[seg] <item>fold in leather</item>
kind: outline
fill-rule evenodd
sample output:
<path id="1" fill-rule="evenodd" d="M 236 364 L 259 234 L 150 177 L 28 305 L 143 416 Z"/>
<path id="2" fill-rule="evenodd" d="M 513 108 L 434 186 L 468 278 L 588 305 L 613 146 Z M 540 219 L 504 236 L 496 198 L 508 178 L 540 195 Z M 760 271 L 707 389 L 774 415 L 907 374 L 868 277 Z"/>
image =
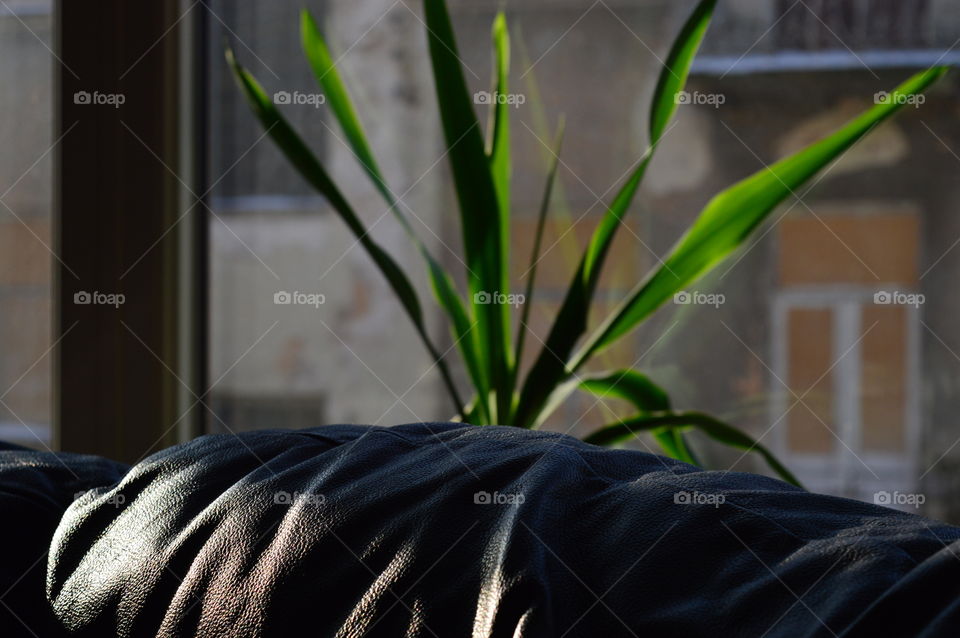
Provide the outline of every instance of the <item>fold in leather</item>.
<path id="1" fill-rule="evenodd" d="M 3 638 L 28 637 L 56 638 L 65 635 L 44 595 L 44 590 L 49 544 L 63 513 L 77 495 L 91 489 L 116 483 L 125 475 L 128 466 L 95 457 L 61 453 L 45 453 L 0 442 L 0 543 L 5 551 L 0 566 L 0 634 Z"/>
<path id="2" fill-rule="evenodd" d="M 51 549 L 46 593 L 64 626 L 82 636 L 424 636 L 451 637 L 784 636 L 960 636 L 960 529 L 908 514 L 845 499 L 811 494 L 772 479 L 739 473 L 708 472 L 647 453 L 597 448 L 560 434 L 453 424 L 417 424 L 386 428 L 343 426 L 211 436 L 158 453 L 135 466 L 115 488 L 91 493 L 72 504 L 57 529 Z"/>

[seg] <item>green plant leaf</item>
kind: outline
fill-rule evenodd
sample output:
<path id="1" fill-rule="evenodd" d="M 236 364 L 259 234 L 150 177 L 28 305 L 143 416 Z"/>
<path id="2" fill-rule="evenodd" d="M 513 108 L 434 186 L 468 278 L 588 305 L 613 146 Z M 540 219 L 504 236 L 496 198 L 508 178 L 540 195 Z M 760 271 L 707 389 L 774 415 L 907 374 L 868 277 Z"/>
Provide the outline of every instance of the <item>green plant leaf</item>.
<path id="1" fill-rule="evenodd" d="M 551 393 L 564 377 L 564 368 L 577 342 L 586 331 L 590 308 L 605 261 L 623 218 L 633 201 L 664 130 L 676 109 L 675 94 L 682 90 L 692 62 L 705 34 L 716 0 L 701 0 L 675 41 L 664 65 L 653 97 L 651 109 L 651 141 L 646 153 L 616 196 L 596 229 L 576 271 L 546 342 L 522 389 L 516 420 L 517 425 L 530 426 L 537 421 Z"/>
<path id="2" fill-rule="evenodd" d="M 540 258 L 540 253 L 547 215 L 549 211 L 560 160 L 560 156 L 565 129 L 565 121 L 561 118 L 554 141 L 552 155 L 548 169 L 546 183 L 539 210 L 534 238 L 534 244 L 531 251 L 530 264 L 527 270 L 527 279 L 524 296 L 524 302 L 519 323 L 514 360 L 514 381 L 510 384 L 511 390 L 515 388 L 516 376 L 519 372 L 526 335 L 529 329 L 529 320 L 535 289 L 535 284 Z"/>
<path id="3" fill-rule="evenodd" d="M 451 322 L 451 330 L 458 350 L 463 358 L 465 366 L 476 391 L 480 393 L 488 392 L 485 374 L 480 362 L 481 346 L 475 320 L 471 319 L 464 306 L 451 277 L 433 258 L 425 254 L 428 264 L 431 285 L 436 298 Z M 464 414 L 460 414 L 465 422 L 477 425 L 491 423 L 491 417 L 484 402 L 480 402 L 476 409 L 479 419 L 469 418 Z"/>
<path id="4" fill-rule="evenodd" d="M 362 125 L 326 43 L 315 21 L 309 11 L 305 7 L 301 12 L 301 39 L 303 49 L 318 83 L 322 88 L 328 104 L 340 125 L 352 150 L 365 171 L 369 175 L 375 186 L 392 205 L 394 198 L 384 179 L 373 154 Z M 398 211 L 394 211 L 401 217 L 401 222 L 409 228 L 409 221 Z"/>
<path id="5" fill-rule="evenodd" d="M 643 413 L 667 411 L 671 410 L 669 397 L 665 391 L 650 380 L 647 376 L 633 370 L 628 369 L 599 376 L 588 377 L 581 382 L 581 388 L 603 398 L 612 397 L 628 401 Z"/>
<path id="6" fill-rule="evenodd" d="M 586 378 L 580 384 L 580 388 L 602 398 L 615 398 L 627 401 L 643 415 L 658 412 L 666 412 L 672 410 L 668 394 L 645 375 L 633 370 L 628 369 Z M 684 438 L 682 430 L 678 428 L 655 428 L 649 432 L 670 457 L 695 465 L 700 465 L 691 452 Z"/>
<path id="7" fill-rule="evenodd" d="M 511 106 L 506 99 L 494 100 L 490 110 L 491 118 L 489 148 L 488 152 L 492 175 L 499 202 L 501 217 L 504 221 L 500 226 L 509 230 L 511 165 L 510 128 L 510 112 Z M 509 91 L 510 39 L 505 16 L 501 10 L 497 15 L 493 24 L 492 34 L 494 50 L 494 73 L 496 78 L 493 95 L 507 96 Z M 505 261 L 502 267 L 508 268 Z"/>
<path id="8" fill-rule="evenodd" d="M 646 415 L 642 415 L 603 427 L 584 439 L 588 443 L 604 446 L 608 446 L 628 440 L 640 431 L 649 431 L 660 428 L 697 428 L 710 437 L 730 447 L 760 454 L 774 471 L 784 480 L 799 487 L 803 487 L 798 480 L 768 449 L 740 430 L 705 414 L 694 412 L 675 413 L 671 412 L 665 412 Z"/>
<path id="9" fill-rule="evenodd" d="M 574 372 L 591 356 L 629 332 L 678 291 L 694 281 L 737 248 L 778 205 L 825 166 L 837 158 L 876 126 L 899 110 L 906 101 L 892 100 L 873 107 L 831 135 L 772 165 L 716 195 L 708 204 L 662 265 L 640 284 L 587 342 L 571 363 L 569 371 Z M 945 73 L 947 67 L 938 67 L 914 75 L 893 91 L 895 95 L 911 96 L 920 93 Z"/>
<path id="10" fill-rule="evenodd" d="M 288 159 L 303 177 L 319 192 L 324 196 L 352 232 L 385 277 L 413 323 L 415 328 L 443 375 L 448 390 L 462 415 L 463 404 L 452 381 L 447 367 L 439 351 L 434 345 L 427 332 L 420 304 L 415 290 L 403 271 L 389 255 L 376 243 L 315 156 L 283 117 L 257 81 L 237 61 L 232 50 L 228 49 L 225 54 L 239 85 L 261 123 Z"/>
<path id="11" fill-rule="evenodd" d="M 416 234 L 410 222 L 399 208 L 400 204 L 386 182 L 375 159 L 362 124 L 345 85 L 337 69 L 328 47 L 315 21 L 307 9 L 302 9 L 301 14 L 301 31 L 302 45 L 315 76 L 326 97 L 327 102 L 344 132 L 348 143 L 356 158 L 386 202 L 426 262 L 432 288 L 435 296 L 451 322 L 451 330 L 472 382 L 477 390 L 485 394 L 487 390 L 486 373 L 480 364 L 480 348 L 474 322 L 470 319 L 452 278 L 432 255 Z M 485 405 L 481 405 L 480 410 L 488 421 L 489 417 L 484 411 Z"/>
<path id="12" fill-rule="evenodd" d="M 664 69 L 660 74 L 654 94 L 650 120 L 650 143 L 656 145 L 676 111 L 678 105 L 677 96 L 683 90 L 694 59 L 710 23 L 716 0 L 702 0 L 686 22 L 674 43 L 664 63 Z"/>
<path id="13" fill-rule="evenodd" d="M 503 240 L 506 232 L 498 195 L 485 151 L 482 134 L 464 76 L 450 19 L 444 0 L 425 0 L 424 4 L 429 48 L 442 123 L 459 204 L 472 307 L 478 322 L 479 342 L 486 346 L 483 353 L 489 376 L 492 394 L 503 392 L 511 377 L 512 355 L 510 344 L 508 304 L 484 303 L 484 295 L 509 294 L 508 274 L 502 266 L 505 262 Z M 494 399 L 491 409 L 498 403 Z"/>
<path id="14" fill-rule="evenodd" d="M 490 127 L 489 164 L 498 200 L 500 269 L 505 285 L 509 285 L 510 221 L 511 199 L 511 158 L 510 113 L 511 105 L 507 99 L 494 99 L 491 111 L 492 123 Z M 505 15 L 501 10 L 493 22 L 492 37 L 494 50 L 495 96 L 507 96 L 509 91 L 510 41 Z M 508 358 L 502 364 L 504 384 L 496 392 L 497 412 L 500 421 L 507 422 L 512 407 L 515 361 Z M 503 322 L 505 338 L 510 334 L 509 311 L 500 313 L 499 320 Z M 509 356 L 510 340 L 504 339 L 504 353 Z"/>

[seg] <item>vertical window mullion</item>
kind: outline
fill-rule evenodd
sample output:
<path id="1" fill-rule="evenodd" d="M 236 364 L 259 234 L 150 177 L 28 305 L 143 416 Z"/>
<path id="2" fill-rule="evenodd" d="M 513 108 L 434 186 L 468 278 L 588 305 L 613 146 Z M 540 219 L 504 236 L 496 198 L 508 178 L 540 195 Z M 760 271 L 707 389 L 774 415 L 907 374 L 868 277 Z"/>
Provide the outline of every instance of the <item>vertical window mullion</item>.
<path id="1" fill-rule="evenodd" d="M 860 407 L 862 364 L 860 353 L 861 331 L 861 307 L 859 301 L 843 301 L 834 306 L 834 357 L 835 373 L 833 377 L 835 385 L 835 422 L 838 426 L 834 434 L 841 439 L 836 442 L 836 454 L 844 491 L 852 496 L 858 488 L 858 477 L 867 469 L 862 467 L 861 422 L 861 411 Z"/>
<path id="2" fill-rule="evenodd" d="M 61 0 L 58 4 L 58 111 L 56 136 L 62 136 L 57 159 L 58 254 L 62 255 L 57 294 L 57 336 L 66 334 L 57 347 L 57 419 L 62 449 L 132 461 L 174 442 L 190 429 L 183 424 L 184 393 L 197 394 L 201 372 L 191 373 L 195 363 L 183 340 L 192 337 L 188 327 L 199 320 L 196 293 L 184 296 L 180 282 L 198 275 L 191 231 L 199 222 L 198 215 L 184 215 L 184 192 L 198 192 L 197 183 L 183 149 L 185 83 L 181 82 L 182 40 L 190 17 L 179 0 L 133 3 L 120 0 Z M 78 291 L 123 295 L 123 302 L 115 306 L 74 303 Z M 75 98 L 80 94 L 114 96 L 113 104 Z"/>

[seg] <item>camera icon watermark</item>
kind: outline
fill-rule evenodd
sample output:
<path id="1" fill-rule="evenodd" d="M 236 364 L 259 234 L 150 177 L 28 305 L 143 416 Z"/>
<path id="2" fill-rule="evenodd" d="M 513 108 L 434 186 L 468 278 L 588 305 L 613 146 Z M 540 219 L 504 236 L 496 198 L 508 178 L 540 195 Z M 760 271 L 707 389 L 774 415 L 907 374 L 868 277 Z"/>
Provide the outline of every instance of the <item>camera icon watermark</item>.
<path id="1" fill-rule="evenodd" d="M 918 293 L 909 293 L 898 291 L 879 291 L 874 294 L 873 300 L 875 305 L 893 305 L 910 306 L 917 308 L 925 303 L 925 295 Z"/>
<path id="2" fill-rule="evenodd" d="M 676 93 L 674 97 L 675 104 L 680 105 L 702 105 L 711 106 L 716 109 L 725 104 L 726 100 L 725 94 L 719 93 L 704 93 L 697 91 L 690 92 L 682 90 Z"/>
<path id="3" fill-rule="evenodd" d="M 909 105 L 918 108 L 926 102 L 926 96 L 923 94 L 908 94 L 897 91 L 890 93 L 886 91 L 880 91 L 874 95 L 874 103 L 878 105 L 884 104 L 889 106 L 889 104 L 903 106 Z"/>
<path id="4" fill-rule="evenodd" d="M 523 493 L 507 493 L 479 491 L 473 495 L 474 504 L 479 505 L 522 505 L 525 501 L 525 497 Z"/>
<path id="5" fill-rule="evenodd" d="M 73 301 L 75 305 L 92 305 L 111 306 L 118 308 L 125 303 L 125 295 L 121 293 L 103 293 L 96 291 L 92 292 L 84 291 L 79 291 L 74 294 Z"/>
<path id="6" fill-rule="evenodd" d="M 526 96 L 523 94 L 510 94 L 495 92 L 491 93 L 487 91 L 479 91 L 474 94 L 474 103 L 478 105 L 508 105 L 517 108 L 526 103 Z"/>
<path id="7" fill-rule="evenodd" d="M 126 96 L 121 93 L 112 94 L 110 93 L 102 93 L 98 91 L 89 92 L 84 90 L 74 92 L 73 100 L 75 105 L 101 105 L 112 106 L 119 109 L 126 101 Z"/>
<path id="8" fill-rule="evenodd" d="M 317 493 L 301 492 L 294 492 L 278 491 L 273 494 L 273 504 L 289 506 L 300 503 L 313 506 L 321 506 L 327 503 L 325 495 Z"/>
<path id="9" fill-rule="evenodd" d="M 498 292 L 491 292 L 481 291 L 474 294 L 474 305 L 506 305 L 518 307 L 524 304 L 526 300 L 524 294 L 505 294 Z"/>
<path id="10" fill-rule="evenodd" d="M 273 294 L 273 300 L 275 305 L 286 305 L 309 306 L 317 308 L 326 303 L 326 296 L 320 293 L 308 293 L 297 291 L 292 292 L 284 291 L 279 291 Z"/>
<path id="11" fill-rule="evenodd" d="M 273 94 L 273 101 L 275 105 L 307 105 L 315 108 L 319 108 L 326 103 L 326 98 L 324 94 L 316 93 L 303 93 L 299 91 L 287 92 L 289 91 L 279 91 Z"/>
<path id="12" fill-rule="evenodd" d="M 902 493 L 898 491 L 891 492 L 885 491 L 879 491 L 874 494 L 874 503 L 878 505 L 887 506 L 907 506 L 917 509 L 925 503 L 926 499 L 925 494 L 915 493 Z"/>
<path id="13" fill-rule="evenodd" d="M 675 294 L 673 300 L 674 304 L 679 305 L 702 305 L 711 306 L 717 308 L 726 303 L 726 299 L 725 295 L 718 293 L 704 293 L 698 292 L 680 291 Z"/>
<path id="14" fill-rule="evenodd" d="M 674 494 L 674 503 L 678 505 L 683 505 L 687 506 L 694 505 L 706 505 L 718 508 L 726 502 L 726 498 L 724 494 L 719 494 L 703 493 L 696 491 L 679 491 Z"/>

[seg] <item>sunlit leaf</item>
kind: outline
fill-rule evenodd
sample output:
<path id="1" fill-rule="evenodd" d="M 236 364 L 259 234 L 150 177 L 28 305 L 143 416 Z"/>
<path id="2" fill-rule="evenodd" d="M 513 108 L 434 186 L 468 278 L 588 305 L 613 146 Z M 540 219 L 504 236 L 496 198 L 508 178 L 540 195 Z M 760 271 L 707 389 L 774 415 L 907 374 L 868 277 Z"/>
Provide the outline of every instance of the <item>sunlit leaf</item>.
<path id="1" fill-rule="evenodd" d="M 462 411 L 463 405 L 440 353 L 428 335 L 418 297 L 406 274 L 396 263 L 374 240 L 315 156 L 279 112 L 270 98 L 255 79 L 237 62 L 232 51 L 227 50 L 227 59 L 239 84 L 260 122 L 288 159 L 303 177 L 319 192 L 323 195 L 352 232 L 387 280 L 437 365 L 444 371 L 447 388 L 456 404 L 457 412 Z"/>
<path id="2" fill-rule="evenodd" d="M 307 9 L 301 11 L 301 30 L 302 44 L 311 67 L 338 122 L 343 130 L 351 150 L 415 245 L 426 262 L 432 288 L 438 301 L 450 320 L 452 332 L 474 386 L 485 391 L 487 387 L 486 372 L 480 362 L 480 351 L 479 336 L 451 277 L 432 255 L 416 234 L 395 196 L 388 186 L 376 161 L 359 117 L 326 43 L 315 21 Z M 490 418 L 484 411 L 485 406 L 479 406 L 485 420 Z"/>
<path id="3" fill-rule="evenodd" d="M 642 415 L 658 412 L 671 411 L 671 404 L 668 394 L 646 376 L 634 370 L 627 369 L 611 373 L 586 378 L 580 383 L 581 388 L 601 398 L 617 398 L 628 402 Z M 678 428 L 655 428 L 649 432 L 670 457 L 692 464 L 698 464 L 685 441 L 682 430 Z"/>
<path id="4" fill-rule="evenodd" d="M 739 246 L 776 207 L 819 171 L 836 159 L 877 125 L 897 112 L 908 100 L 890 100 L 876 105 L 831 135 L 772 165 L 716 195 L 659 268 L 639 285 L 587 343 L 570 365 L 573 372 L 592 355 L 606 347 L 631 330 L 676 293 L 693 282 Z M 947 67 L 938 67 L 914 75 L 895 90 L 894 94 L 908 97 L 920 93 L 945 73 Z"/>
<path id="5" fill-rule="evenodd" d="M 474 109 L 474 96 L 470 94 L 464 76 L 450 18 L 444 0 L 425 0 L 424 5 L 429 47 L 442 124 L 459 205 L 470 296 L 477 322 L 480 342 L 486 346 L 482 353 L 489 375 L 489 388 L 494 395 L 503 389 L 511 377 L 512 352 L 509 346 L 509 305 L 497 303 L 485 303 L 496 295 L 509 295 L 508 273 L 504 270 L 503 239 L 505 233 L 498 195 L 484 146 L 482 134 Z M 490 409 L 497 407 L 494 400 Z"/>
<path id="6" fill-rule="evenodd" d="M 651 106 L 651 139 L 649 148 L 614 199 L 595 231 L 576 271 L 546 342 L 523 387 L 515 424 L 528 426 L 536 422 L 551 393 L 564 377 L 564 368 L 577 342 L 586 331 L 590 309 L 606 258 L 624 217 L 634 199 L 664 128 L 676 109 L 675 94 L 682 89 L 693 59 L 709 24 L 715 0 L 702 0 L 686 23 L 672 47 L 661 73 Z"/>
<path id="7" fill-rule="evenodd" d="M 539 267 L 541 246 L 560 161 L 560 156 L 565 129 L 565 122 L 561 120 L 554 141 L 544 192 L 541 200 L 530 258 L 530 263 L 526 273 L 527 280 L 525 290 L 523 307 L 519 324 L 515 355 L 515 375 L 519 370 L 526 338 L 529 328 L 529 318 L 533 303 L 537 273 Z M 511 391 L 515 386 L 515 381 L 511 386 Z"/>
<path id="8" fill-rule="evenodd" d="M 659 141 L 677 108 L 678 102 L 677 96 L 683 91 L 691 66 L 708 27 L 716 4 L 716 0 L 702 0 L 684 25 L 664 63 L 664 69 L 660 74 L 654 94 L 650 120 L 650 143 L 655 144 Z"/>

